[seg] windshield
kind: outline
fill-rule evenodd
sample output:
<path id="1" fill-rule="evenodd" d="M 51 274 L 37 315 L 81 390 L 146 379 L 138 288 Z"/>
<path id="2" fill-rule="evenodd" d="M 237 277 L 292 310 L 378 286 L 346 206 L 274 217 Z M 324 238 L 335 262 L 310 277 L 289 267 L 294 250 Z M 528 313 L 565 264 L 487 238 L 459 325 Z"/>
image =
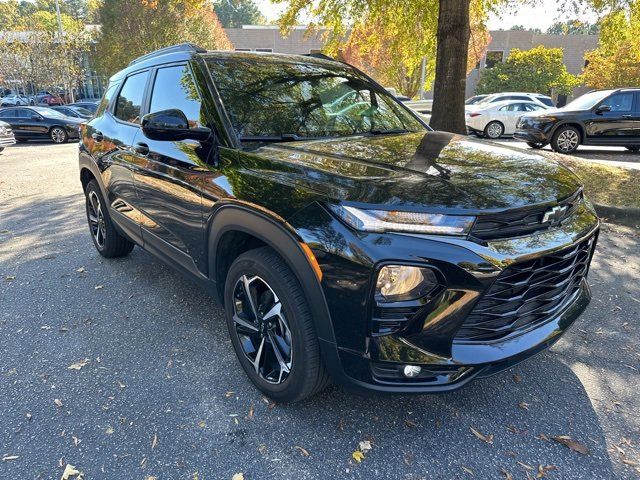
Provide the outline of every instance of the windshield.
<path id="1" fill-rule="evenodd" d="M 584 110 L 588 110 L 592 108 L 599 102 L 608 96 L 613 90 L 605 90 L 603 91 L 596 91 L 584 94 L 566 105 L 562 110 L 574 110 L 579 111 Z"/>
<path id="2" fill-rule="evenodd" d="M 236 132 L 241 139 L 272 139 L 316 137 L 333 137 L 369 133 L 393 133 L 425 130 L 424 126 L 395 102 L 386 91 L 378 88 L 348 66 L 311 60 L 302 64 L 285 58 L 273 56 L 238 55 L 231 59 L 208 59 L 208 64 L 227 113 Z"/>

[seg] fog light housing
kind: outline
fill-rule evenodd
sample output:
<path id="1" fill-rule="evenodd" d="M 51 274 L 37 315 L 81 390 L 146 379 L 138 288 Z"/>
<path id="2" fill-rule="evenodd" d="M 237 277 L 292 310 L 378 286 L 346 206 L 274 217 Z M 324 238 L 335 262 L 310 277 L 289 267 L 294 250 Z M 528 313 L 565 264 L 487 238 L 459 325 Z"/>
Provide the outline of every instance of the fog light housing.
<path id="1" fill-rule="evenodd" d="M 376 299 L 381 302 L 395 302 L 412 300 L 420 298 L 426 295 L 438 286 L 438 282 L 434 273 L 431 269 L 413 266 L 403 265 L 388 265 L 381 268 L 378 274 L 376 285 Z"/>
<path id="2" fill-rule="evenodd" d="M 413 378 L 417 377 L 420 373 L 421 371 L 421 367 L 416 365 L 405 365 L 403 369 L 403 375 L 408 378 Z"/>

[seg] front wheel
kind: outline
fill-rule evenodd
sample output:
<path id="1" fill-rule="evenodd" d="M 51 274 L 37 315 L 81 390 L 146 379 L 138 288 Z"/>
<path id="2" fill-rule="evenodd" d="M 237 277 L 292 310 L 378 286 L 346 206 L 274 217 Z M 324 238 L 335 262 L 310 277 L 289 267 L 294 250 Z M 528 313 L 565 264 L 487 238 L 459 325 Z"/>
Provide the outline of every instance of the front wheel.
<path id="1" fill-rule="evenodd" d="M 499 139 L 503 135 L 504 131 L 504 127 L 501 122 L 495 121 L 490 121 L 486 126 L 484 130 L 484 135 L 491 139 Z"/>
<path id="2" fill-rule="evenodd" d="M 320 348 L 313 321 L 306 298 L 296 277 L 279 255 L 267 246 L 241 254 L 231 266 L 225 282 L 224 303 L 227 323 L 235 353 L 247 375 L 257 388 L 276 401 L 290 403 L 300 401 L 321 391 L 328 384 L 328 377 L 321 359 Z"/>
<path id="3" fill-rule="evenodd" d="M 545 145 L 544 143 L 530 142 L 526 142 L 529 147 L 533 149 L 540 149 L 544 147 Z"/>
<path id="4" fill-rule="evenodd" d="M 135 244 L 120 234 L 115 227 L 111 219 L 98 184 L 95 180 L 91 180 L 86 187 L 86 214 L 93 242 L 100 255 L 107 258 L 119 257 L 128 255 L 133 249 Z"/>
<path id="5" fill-rule="evenodd" d="M 636 152 L 640 151 L 640 146 L 626 146 L 625 148 L 630 151 L 632 152 Z"/>
<path id="6" fill-rule="evenodd" d="M 553 150 L 559 153 L 570 154 L 575 152 L 580 144 L 581 137 L 579 132 L 575 127 L 568 125 L 559 128 L 553 136 L 551 143 Z"/>
<path id="7" fill-rule="evenodd" d="M 53 142 L 59 144 L 66 143 L 68 140 L 68 135 L 66 131 L 62 128 L 60 127 L 53 127 L 50 131 L 50 137 Z"/>

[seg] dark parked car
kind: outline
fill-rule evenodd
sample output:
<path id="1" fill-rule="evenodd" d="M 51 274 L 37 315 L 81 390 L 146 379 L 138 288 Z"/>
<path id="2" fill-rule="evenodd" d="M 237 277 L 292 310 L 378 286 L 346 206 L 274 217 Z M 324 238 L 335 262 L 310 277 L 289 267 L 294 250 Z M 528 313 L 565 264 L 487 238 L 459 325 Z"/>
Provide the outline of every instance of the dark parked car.
<path id="1" fill-rule="evenodd" d="M 98 102 L 84 101 L 80 101 L 78 102 L 73 103 L 66 105 L 72 107 L 77 107 L 82 108 L 90 112 L 94 115 L 98 107 Z"/>
<path id="2" fill-rule="evenodd" d="M 72 105 L 66 105 L 62 106 L 55 106 L 50 108 L 61 113 L 66 116 L 81 119 L 87 119 L 92 117 L 93 113 L 85 108 Z"/>
<path id="3" fill-rule="evenodd" d="M 188 276 L 223 302 L 233 347 L 246 374 L 265 394 L 280 401 L 298 401 L 321 390 L 329 380 L 376 392 L 446 392 L 507 368 L 555 343 L 586 307 L 591 297 L 586 278 L 600 223 L 574 174 L 540 155 L 484 143 L 462 136 L 430 130 L 419 118 L 368 77 L 344 63 L 306 56 L 232 52 L 208 52 L 192 45 L 179 45 L 141 57 L 113 77 L 94 118 L 82 126 L 79 162 L 89 227 L 94 245 L 103 257 L 125 256 L 138 244 Z"/>
<path id="4" fill-rule="evenodd" d="M 8 146 L 12 145 L 16 143 L 11 127 L 8 123 L 0 121 L 0 153 Z"/>
<path id="5" fill-rule="evenodd" d="M 514 137 L 524 141 L 533 148 L 541 148 L 548 144 L 557 152 L 568 154 L 575 152 L 579 145 L 624 146 L 629 150 L 636 152 L 640 150 L 640 89 L 636 88 L 594 91 L 585 94 L 560 109 L 542 111 L 523 115 L 517 125 Z"/>
<path id="6" fill-rule="evenodd" d="M 79 136 L 79 127 L 81 120 L 77 118 L 68 117 L 50 108 L 44 107 L 11 107 L 0 109 L 0 120 L 10 124 L 17 141 L 24 142 L 33 139 L 49 138 L 56 143 L 64 143 L 71 139 L 77 139 Z"/>

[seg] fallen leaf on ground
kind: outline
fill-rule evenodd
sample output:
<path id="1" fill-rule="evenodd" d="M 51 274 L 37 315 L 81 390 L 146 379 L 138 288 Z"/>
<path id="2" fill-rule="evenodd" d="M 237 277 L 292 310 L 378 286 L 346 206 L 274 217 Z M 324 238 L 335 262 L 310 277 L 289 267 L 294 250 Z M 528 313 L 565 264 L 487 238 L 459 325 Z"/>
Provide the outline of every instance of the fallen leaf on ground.
<path id="1" fill-rule="evenodd" d="M 54 404 L 59 407 L 62 407 L 63 405 L 62 401 L 59 399 L 54 399 Z"/>
<path id="2" fill-rule="evenodd" d="M 501 471 L 502 475 L 504 476 L 506 480 L 513 480 L 513 477 L 510 472 L 509 473 L 506 469 L 502 468 Z"/>
<path id="3" fill-rule="evenodd" d="M 113 427 L 109 426 L 108 426 L 105 431 L 105 434 L 110 435 L 111 435 L 115 432 L 114 431 Z"/>
<path id="4" fill-rule="evenodd" d="M 548 465 L 544 466 L 542 465 L 538 465 L 538 472 L 536 476 L 536 478 L 541 478 L 546 477 L 546 475 L 549 471 L 554 470 L 557 468 L 555 465 Z"/>
<path id="5" fill-rule="evenodd" d="M 487 435 L 486 436 L 477 430 L 472 427 L 470 427 L 471 432 L 479 439 L 489 444 L 493 444 L 493 434 Z"/>
<path id="6" fill-rule="evenodd" d="M 525 410 L 529 410 L 529 407 L 531 405 L 527 403 L 523 401 L 519 403 L 519 406 L 520 408 Z"/>
<path id="7" fill-rule="evenodd" d="M 233 475 L 232 480 L 244 480 L 244 476 L 243 473 L 237 473 Z"/>
<path id="8" fill-rule="evenodd" d="M 372 446 L 370 441 L 368 440 L 364 440 L 360 442 L 359 443 L 359 449 L 364 453 L 365 453 L 370 450 L 371 450 Z"/>
<path id="9" fill-rule="evenodd" d="M 6 281 L 12 281 L 16 279 L 16 276 L 15 275 L 5 276 Z"/>
<path id="10" fill-rule="evenodd" d="M 86 365 L 91 361 L 87 358 L 84 359 L 70 365 L 68 368 L 68 369 L 79 370 Z"/>
<path id="11" fill-rule="evenodd" d="M 519 461 L 516 462 L 519 464 L 519 465 L 527 470 L 534 470 L 534 467 L 531 466 Z"/>
<path id="12" fill-rule="evenodd" d="M 81 480 L 83 477 L 83 473 L 77 470 L 73 465 L 67 464 L 61 478 L 61 480 L 69 480 L 73 477 L 76 477 L 77 480 Z"/>
<path id="13" fill-rule="evenodd" d="M 247 418 L 250 420 L 252 420 L 254 415 L 254 407 L 252 403 L 251 405 L 248 414 Z"/>
<path id="14" fill-rule="evenodd" d="M 230 398 L 228 397 L 234 396 L 232 395 L 236 392 L 230 391 L 228 391 L 225 393 L 225 397 Z"/>
<path id="15" fill-rule="evenodd" d="M 352 458 L 358 463 L 363 462 L 361 461 L 365 459 L 364 454 L 359 450 L 357 450 L 352 453 Z"/>
<path id="16" fill-rule="evenodd" d="M 461 467 L 464 471 L 470 475 L 474 476 L 474 471 L 468 467 L 462 466 Z"/>
<path id="17" fill-rule="evenodd" d="M 515 383 L 520 383 L 522 381 L 522 377 L 520 375 L 516 374 L 513 375 L 513 381 L 514 379 Z"/>
<path id="18" fill-rule="evenodd" d="M 296 446 L 293 447 L 298 450 L 306 457 L 307 457 L 311 454 L 304 448 L 296 445 Z"/>
<path id="19" fill-rule="evenodd" d="M 627 459 L 622 459 L 622 461 L 623 463 L 631 466 L 635 466 L 640 465 L 638 462 Z"/>
<path id="20" fill-rule="evenodd" d="M 585 455 L 589 454 L 589 449 L 585 446 L 577 442 L 569 437 L 570 436 L 562 435 L 553 437 L 553 440 L 564 445 L 570 449 L 579 453 Z"/>
<path id="21" fill-rule="evenodd" d="M 117 382 L 120 388 L 122 389 L 126 388 L 126 385 L 120 381 L 118 380 Z"/>
<path id="22" fill-rule="evenodd" d="M 549 437 L 542 433 L 541 433 L 536 436 L 536 438 L 537 438 L 544 441 L 550 441 Z"/>
<path id="23" fill-rule="evenodd" d="M 86 271 L 85 267 L 81 267 L 77 269 L 76 268 L 76 272 L 80 273 L 84 273 Z"/>
<path id="24" fill-rule="evenodd" d="M 104 286 L 102 285 L 97 285 L 93 288 L 96 290 L 100 290 L 104 288 Z"/>
<path id="25" fill-rule="evenodd" d="M 407 428 L 413 428 L 417 426 L 417 425 L 414 421 L 407 419 L 405 419 L 404 422 Z"/>
<path id="26" fill-rule="evenodd" d="M 158 443 L 158 439 L 157 434 L 154 434 L 151 445 L 152 451 L 156 447 Z"/>
<path id="27" fill-rule="evenodd" d="M 7 456 L 3 456 L 2 461 L 9 461 L 18 459 L 20 457 L 17 455 L 5 455 Z"/>
<path id="28" fill-rule="evenodd" d="M 74 445 L 75 446 L 77 447 L 80 442 L 81 444 L 81 440 L 78 437 L 74 436 L 72 436 L 73 441 Z"/>

